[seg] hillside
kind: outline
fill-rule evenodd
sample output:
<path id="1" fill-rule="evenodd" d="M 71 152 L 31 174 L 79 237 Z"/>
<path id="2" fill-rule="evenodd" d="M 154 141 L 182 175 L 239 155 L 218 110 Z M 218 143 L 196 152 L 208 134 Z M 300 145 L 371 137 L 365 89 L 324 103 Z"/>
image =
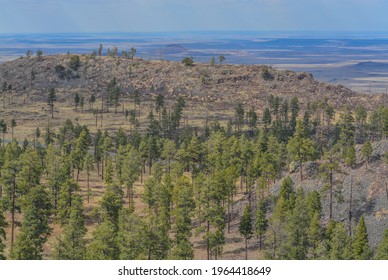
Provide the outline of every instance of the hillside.
<path id="1" fill-rule="evenodd" d="M 341 108 L 346 104 L 352 107 L 361 104 L 371 109 L 384 102 L 383 95 L 368 95 L 354 92 L 340 85 L 327 84 L 316 81 L 311 74 L 286 71 L 275 70 L 267 66 L 253 65 L 214 65 L 195 63 L 193 67 L 187 67 L 181 63 L 165 61 L 150 61 L 139 59 L 132 60 L 123 58 L 81 56 L 78 65 L 71 65 L 72 55 L 54 55 L 44 56 L 40 59 L 36 57 L 30 58 L 21 58 L 0 64 L 0 81 L 2 85 L 6 82 L 11 85 L 15 94 L 28 94 L 31 100 L 45 100 L 45 92 L 52 87 L 56 88 L 59 93 L 63 93 L 63 98 L 72 101 L 72 94 L 76 92 L 100 95 L 104 92 L 109 81 L 115 76 L 123 94 L 132 93 L 135 89 L 139 91 L 145 99 L 158 93 L 163 93 L 167 99 L 182 95 L 192 102 L 215 104 L 214 109 L 230 106 L 238 102 L 259 107 L 264 105 L 270 94 L 288 99 L 296 95 L 301 103 L 305 105 L 310 101 L 328 98 L 335 108 Z"/>
<path id="2" fill-rule="evenodd" d="M 387 185 L 388 133 L 388 112 L 386 96 L 357 93 L 340 85 L 331 85 L 316 81 L 311 74 L 275 70 L 265 65 L 213 65 L 196 63 L 192 67 L 176 62 L 106 57 L 57 55 L 19 59 L 0 64 L 0 120 L 3 140 L 0 149 L 0 202 L 5 201 L 5 220 L 10 221 L 13 216 L 10 209 L 11 187 L 23 186 L 14 200 L 32 195 L 41 183 L 40 193 L 47 193 L 53 207 L 48 211 L 50 232 L 43 240 L 37 257 L 70 259 L 58 244 L 57 237 L 74 229 L 69 228 L 73 199 L 77 199 L 78 211 L 84 214 L 85 231 L 79 235 L 82 258 L 163 259 L 167 258 L 198 259 L 243 259 L 245 255 L 244 237 L 240 233 L 240 222 L 247 205 L 251 205 L 251 220 L 256 221 L 259 200 L 263 203 L 268 226 L 263 234 L 263 251 L 256 231 L 249 239 L 249 258 L 306 259 L 333 258 L 333 237 L 329 234 L 330 208 L 338 227 L 346 227 L 341 236 L 351 251 L 358 220 L 365 217 L 369 243 L 374 256 L 388 226 L 388 189 Z M 23 224 L 25 214 L 32 206 L 25 202 L 20 213 L 16 213 L 16 222 L 21 222 L 15 231 L 16 249 L 18 236 L 30 233 Z M 333 202 L 328 201 L 328 176 L 323 167 L 329 163 L 333 173 Z M 106 256 L 100 245 L 116 235 L 120 237 L 112 241 L 116 251 Z M 302 257 L 288 248 L 300 235 L 306 238 L 301 243 Z M 6 253 L 9 258 L 11 227 L 6 227 Z M 315 220 L 317 228 L 314 242 L 306 239 Z M 107 97 L 118 89 L 119 95 L 116 107 Z M 48 93 L 57 93 L 51 108 L 48 103 Z M 356 254 L 345 254 L 338 258 L 357 258 Z M 366 144 L 370 144 L 369 155 L 364 150 Z M 179 46 L 171 45 L 172 51 L 179 51 Z M 85 104 L 80 105 L 79 98 L 85 98 Z M 315 211 L 306 212 L 312 204 Z M 89 101 L 94 94 L 97 100 Z M 360 258 L 372 258 L 370 254 Z M 296 232 L 301 226 L 303 233 Z"/>

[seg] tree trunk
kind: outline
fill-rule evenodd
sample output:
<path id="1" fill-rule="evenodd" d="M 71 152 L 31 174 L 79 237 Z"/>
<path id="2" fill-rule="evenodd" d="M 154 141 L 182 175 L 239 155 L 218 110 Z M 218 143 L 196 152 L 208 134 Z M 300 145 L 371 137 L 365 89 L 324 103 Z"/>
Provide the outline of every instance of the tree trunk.
<path id="1" fill-rule="evenodd" d="M 14 178 L 13 185 L 12 193 L 11 218 L 11 253 L 12 251 L 14 242 L 15 228 L 15 207 L 16 201 L 15 203 L 16 195 L 16 183 Z"/>
<path id="2" fill-rule="evenodd" d="M 245 260 L 248 260 L 248 240 L 249 239 L 245 238 Z"/>
<path id="3" fill-rule="evenodd" d="M 210 246 L 209 242 L 209 238 L 208 235 L 206 240 L 207 252 L 207 259 L 210 260 L 210 250 L 209 246 Z M 210 223 L 208 219 L 207 224 L 207 234 L 209 234 L 210 228 Z"/>
<path id="4" fill-rule="evenodd" d="M 128 185 L 127 187 L 127 191 L 128 199 L 128 209 L 131 208 L 131 189 Z"/>
<path id="5" fill-rule="evenodd" d="M 353 188 L 353 177 L 351 174 L 350 191 L 349 208 L 348 218 L 349 220 L 349 235 L 352 236 L 352 204 Z"/>
<path id="6" fill-rule="evenodd" d="M 333 214 L 332 216 L 333 210 L 332 211 L 333 205 L 333 176 L 331 172 L 330 177 L 330 187 L 329 192 L 330 190 L 329 201 L 329 218 L 331 221 Z"/>
<path id="7" fill-rule="evenodd" d="M 385 185 L 386 195 L 387 201 L 388 199 L 388 184 L 386 180 Z"/>
<path id="8" fill-rule="evenodd" d="M 300 173 L 300 178 L 301 182 L 303 180 L 302 167 L 302 163 L 304 162 L 300 161 L 299 163 Z"/>
<path id="9" fill-rule="evenodd" d="M 76 182 L 78 183 L 79 182 L 79 178 L 80 170 L 81 169 L 77 168 L 77 173 Z"/>
<path id="10" fill-rule="evenodd" d="M 90 199 L 90 177 L 89 179 L 90 175 L 88 170 L 87 173 L 87 201 L 89 205 Z"/>
<path id="11" fill-rule="evenodd" d="M 231 220 L 230 207 L 230 200 L 228 200 L 228 214 L 227 212 L 228 220 L 228 233 L 230 233 L 230 224 Z"/>

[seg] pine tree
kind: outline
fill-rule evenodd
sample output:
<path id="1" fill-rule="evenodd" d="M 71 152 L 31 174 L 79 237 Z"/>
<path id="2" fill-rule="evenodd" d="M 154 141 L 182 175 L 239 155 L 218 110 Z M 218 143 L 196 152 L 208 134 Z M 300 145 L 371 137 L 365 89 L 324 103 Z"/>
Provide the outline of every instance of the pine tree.
<path id="1" fill-rule="evenodd" d="M 54 117 L 53 118 L 54 109 L 54 103 L 57 99 L 56 94 L 56 92 L 54 88 L 51 88 L 48 95 L 47 99 L 47 103 L 49 106 L 51 111 L 51 115 L 53 119 Z"/>
<path id="2" fill-rule="evenodd" d="M 335 176 L 336 173 L 342 173 L 342 171 L 339 165 L 339 159 L 336 154 L 334 150 L 335 149 L 331 149 L 325 153 L 324 158 L 324 162 L 321 164 L 320 169 L 320 175 L 323 179 L 324 181 L 328 183 L 327 187 L 329 191 L 329 219 L 333 219 L 333 202 L 334 204 L 333 198 L 335 190 L 336 185 Z"/>
<path id="3" fill-rule="evenodd" d="M 288 213 L 286 229 L 286 239 L 282 239 L 281 245 L 279 249 L 279 255 L 281 259 L 292 259 L 305 260 L 307 256 L 308 246 L 308 235 L 307 233 L 309 224 L 308 209 L 306 203 L 305 195 L 303 190 L 299 188 L 295 201 L 295 205 L 293 209 Z"/>
<path id="4" fill-rule="evenodd" d="M 210 260 L 212 254 L 216 260 L 222 253 L 224 244 L 225 244 L 225 237 L 224 233 L 225 225 L 225 211 L 222 206 L 222 202 L 224 199 L 224 190 L 223 178 L 224 176 L 222 172 L 216 171 L 214 177 L 208 180 L 204 183 L 203 194 L 205 200 L 203 204 L 203 216 L 206 221 L 206 232 L 204 236 L 207 246 L 207 256 Z"/>
<path id="5" fill-rule="evenodd" d="M 113 171 L 114 173 L 113 167 L 112 160 L 110 156 L 108 154 L 105 159 L 105 165 L 103 175 L 104 173 L 104 183 L 105 185 L 109 185 L 113 183 Z"/>
<path id="6" fill-rule="evenodd" d="M 16 121 L 17 120 L 13 119 L 11 121 L 11 138 L 13 141 L 14 137 L 14 129 L 17 125 Z"/>
<path id="7" fill-rule="evenodd" d="M 79 185 L 71 179 L 69 179 L 61 185 L 60 189 L 60 193 L 58 199 L 58 205 L 56 214 L 58 223 L 63 226 L 64 225 L 66 225 L 69 221 L 75 193 L 79 189 Z"/>
<path id="8" fill-rule="evenodd" d="M 193 246 L 190 240 L 192 227 L 192 223 L 191 216 L 192 218 L 195 206 L 192 187 L 188 179 L 182 176 L 178 180 L 174 189 L 174 193 L 173 200 L 176 205 L 174 209 L 175 219 L 175 245 L 172 251 L 172 255 L 174 259 L 189 260 L 194 258 Z"/>
<path id="9" fill-rule="evenodd" d="M 318 250 L 319 252 L 319 247 L 322 240 L 322 229 L 320 223 L 320 215 L 318 211 L 315 211 L 311 218 L 307 233 L 309 249 L 309 254 L 312 259 L 316 259 L 319 255 Z"/>
<path id="10" fill-rule="evenodd" d="M 167 160 L 168 171 L 169 173 L 171 168 L 170 165 L 171 159 L 173 158 L 176 152 L 176 148 L 175 144 L 172 140 L 168 139 L 165 139 L 163 143 L 163 147 L 161 153 L 161 158 Z"/>
<path id="11" fill-rule="evenodd" d="M 156 202 L 158 190 L 158 183 L 154 176 L 152 176 L 148 178 L 144 185 L 144 189 L 143 191 L 142 198 L 144 202 L 148 207 L 149 212 L 150 211 L 153 210 L 154 207 L 156 207 Z"/>
<path id="12" fill-rule="evenodd" d="M 52 144 L 47 147 L 45 160 L 46 162 L 46 171 L 47 187 L 49 188 L 53 209 L 55 214 L 58 207 L 58 201 L 62 185 L 68 180 L 72 179 L 71 176 L 71 163 L 68 156 L 62 157 L 59 152 L 57 148 Z"/>
<path id="13" fill-rule="evenodd" d="M 5 139 L 4 138 L 7 131 L 7 125 L 4 120 L 0 120 L 0 129 L 2 133 L 2 144 L 4 147 L 5 143 Z"/>
<path id="14" fill-rule="evenodd" d="M 240 131 L 242 128 L 244 124 L 244 110 L 243 105 L 242 103 L 238 103 L 235 107 L 235 122 L 237 130 Z"/>
<path id="15" fill-rule="evenodd" d="M 133 186 L 136 181 L 139 177 L 141 170 L 141 164 L 140 157 L 138 153 L 135 149 L 130 149 L 125 155 L 125 157 L 123 163 L 121 178 L 123 182 L 127 189 L 128 202 L 128 206 L 129 208 L 133 207 L 134 202 L 133 198 L 134 194 Z"/>
<path id="16" fill-rule="evenodd" d="M 256 212 L 256 221 L 255 219 L 256 235 L 260 236 L 259 237 L 259 248 L 261 251 L 262 247 L 262 241 L 263 237 L 265 234 L 268 227 L 268 221 L 266 218 L 266 208 L 263 199 L 261 199 L 258 204 Z"/>
<path id="17" fill-rule="evenodd" d="M 51 229 L 49 225 L 49 219 L 51 211 L 51 206 L 47 192 L 41 186 L 37 186 L 30 191 L 25 197 L 23 208 L 24 219 L 18 236 L 16 240 L 15 245 L 11 253 L 11 257 L 14 259 L 29 260 L 37 260 L 42 259 L 43 246 L 51 232 Z"/>
<path id="18" fill-rule="evenodd" d="M 370 158 L 372 154 L 373 150 L 372 145 L 370 141 L 366 141 L 362 147 L 362 153 L 363 155 L 366 159 L 366 170 L 368 166 L 368 165 L 370 162 Z"/>
<path id="19" fill-rule="evenodd" d="M 20 170 L 20 165 L 19 161 L 20 149 L 15 141 L 6 145 L 4 153 L 4 163 L 1 170 L 1 182 L 4 188 L 4 193 L 2 199 L 6 210 L 8 210 L 11 214 L 11 251 L 12 251 L 14 242 L 15 230 L 17 223 L 15 215 L 16 213 L 20 213 L 21 210 L 20 205 L 20 199 L 22 192 L 17 180 L 17 176 Z"/>
<path id="20" fill-rule="evenodd" d="M 130 209 L 123 208 L 120 213 L 119 218 L 119 229 L 117 239 L 118 244 L 120 251 L 120 259 L 125 260 L 142 260 L 147 259 L 147 253 L 146 241 L 144 237 L 145 232 L 147 232 L 147 226 L 143 218 L 141 218 L 135 214 L 130 212 Z"/>
<path id="21" fill-rule="evenodd" d="M 287 145 L 287 148 L 292 159 L 299 163 L 300 179 L 303 180 L 302 168 L 303 170 L 303 163 L 307 160 L 311 159 L 315 153 L 315 150 L 313 141 L 305 136 L 304 135 L 302 123 L 298 121 L 297 125 L 296 130 L 294 137 L 290 139 Z"/>
<path id="22" fill-rule="evenodd" d="M 74 97 L 75 111 L 77 111 L 80 101 L 80 95 L 77 93 L 75 93 Z"/>
<path id="23" fill-rule="evenodd" d="M 244 210 L 240 220 L 239 231 L 240 234 L 244 236 L 245 240 L 245 258 L 247 261 L 248 257 L 248 240 L 252 237 L 253 233 L 253 228 L 251 214 L 251 210 L 249 205 L 244 206 Z"/>
<path id="24" fill-rule="evenodd" d="M 351 238 L 348 236 L 347 231 L 343 223 L 339 222 L 341 223 L 336 223 L 330 237 L 329 248 L 329 259 L 334 260 L 347 260 L 352 259 L 351 244 Z"/>
<path id="25" fill-rule="evenodd" d="M 262 120 L 264 124 L 264 129 L 267 130 L 267 126 L 268 128 L 271 124 L 272 120 L 271 112 L 267 107 L 264 111 L 263 115 L 263 119 Z"/>
<path id="26" fill-rule="evenodd" d="M 82 200 L 81 196 L 77 195 L 73 198 L 73 200 L 70 211 L 70 216 L 68 222 L 65 227 L 62 237 L 57 239 L 57 242 L 54 248 L 54 258 L 62 260 L 82 260 L 85 258 L 86 248 L 86 242 L 85 237 L 87 230 L 85 226 L 85 222 L 84 218 Z"/>
<path id="27" fill-rule="evenodd" d="M 21 168 L 18 174 L 17 173 L 17 178 L 18 184 L 23 195 L 24 194 L 28 193 L 31 189 L 40 184 L 40 181 L 42 173 L 42 168 L 41 164 L 38 164 L 41 160 L 40 156 L 37 150 L 28 147 L 20 157 L 20 162 Z"/>
<path id="28" fill-rule="evenodd" d="M 149 260 L 157 259 L 158 260 L 166 259 L 170 250 L 171 246 L 171 241 L 169 237 L 169 226 L 166 222 L 161 220 L 156 214 L 152 212 L 148 214 L 145 231 L 143 233 L 143 237 L 145 242 L 147 257 L 145 257 Z"/>
<path id="29" fill-rule="evenodd" d="M 385 229 L 381 242 L 377 250 L 377 255 L 376 253 L 375 259 L 380 260 L 388 260 L 388 229 Z"/>
<path id="30" fill-rule="evenodd" d="M 362 216 L 361 216 L 357 229 L 357 230 L 353 244 L 353 258 L 357 260 L 367 260 L 371 258 L 373 252 L 369 245 L 367 230 L 365 223 L 364 217 Z"/>
<path id="31" fill-rule="evenodd" d="M 117 241 L 117 225 L 115 225 L 111 219 L 107 218 L 102 221 L 102 223 L 98 225 L 93 233 L 93 237 L 92 241 L 87 248 L 86 259 L 91 260 L 115 260 L 119 259 L 119 253 L 120 255 L 119 247 Z"/>
<path id="32" fill-rule="evenodd" d="M 117 229 L 119 216 L 119 214 L 122 208 L 123 202 L 123 192 L 120 186 L 116 184 L 111 184 L 106 187 L 106 190 L 100 201 L 100 205 L 103 215 L 105 219 L 110 220 L 115 226 L 117 231 Z"/>
<path id="33" fill-rule="evenodd" d="M 72 161 L 74 166 L 77 170 L 77 175 L 76 180 L 78 183 L 79 179 L 79 175 L 81 170 L 83 170 L 85 162 L 85 158 L 88 151 L 89 143 L 88 134 L 86 130 L 82 130 L 82 131 L 77 139 L 75 143 L 75 146 L 71 154 Z"/>
<path id="34" fill-rule="evenodd" d="M 85 164 L 87 179 L 87 201 L 89 204 L 90 200 L 91 193 L 90 184 L 90 173 L 93 169 L 93 156 L 92 154 L 88 153 L 85 158 Z"/>

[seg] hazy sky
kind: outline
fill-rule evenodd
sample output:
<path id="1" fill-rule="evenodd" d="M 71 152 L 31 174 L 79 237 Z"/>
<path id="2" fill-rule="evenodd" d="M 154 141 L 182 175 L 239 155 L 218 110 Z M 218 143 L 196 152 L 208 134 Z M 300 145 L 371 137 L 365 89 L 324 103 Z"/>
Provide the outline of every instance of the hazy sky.
<path id="1" fill-rule="evenodd" d="M 388 31 L 388 0 L 383 0 L 0 0 L 0 33 L 45 33 L 68 32 L 133 32 L 186 31 L 224 31 L 229 30 L 244 31 L 272 31 L 276 30 L 299 31 Z"/>

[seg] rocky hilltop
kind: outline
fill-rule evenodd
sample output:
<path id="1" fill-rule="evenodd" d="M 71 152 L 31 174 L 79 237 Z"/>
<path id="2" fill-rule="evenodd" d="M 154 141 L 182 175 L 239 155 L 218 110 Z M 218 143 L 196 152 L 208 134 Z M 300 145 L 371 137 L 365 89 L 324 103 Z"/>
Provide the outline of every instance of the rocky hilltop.
<path id="1" fill-rule="evenodd" d="M 88 55 L 52 55 L 40 57 L 22 58 L 0 64 L 0 82 L 3 86 L 5 81 L 11 87 L 15 94 L 27 92 L 33 100 L 43 100 L 49 88 L 54 87 L 60 93 L 70 93 L 74 92 L 103 94 L 110 79 L 116 78 L 123 94 L 128 94 L 138 89 L 145 99 L 157 93 L 163 93 L 168 98 L 173 98 L 180 94 L 195 102 L 219 103 L 221 105 L 232 105 L 239 102 L 260 107 L 267 101 L 270 94 L 286 98 L 297 96 L 302 104 L 306 105 L 310 101 L 328 98 L 334 107 L 340 108 L 346 105 L 354 106 L 361 104 L 371 109 L 386 101 L 383 95 L 370 95 L 354 92 L 344 86 L 327 84 L 315 80 L 311 74 L 282 70 L 275 70 L 271 67 L 260 65 L 215 65 L 196 63 L 192 66 L 187 66 L 181 63 L 166 61 L 149 61 L 137 58 L 133 59 L 118 57 L 95 57 Z"/>

